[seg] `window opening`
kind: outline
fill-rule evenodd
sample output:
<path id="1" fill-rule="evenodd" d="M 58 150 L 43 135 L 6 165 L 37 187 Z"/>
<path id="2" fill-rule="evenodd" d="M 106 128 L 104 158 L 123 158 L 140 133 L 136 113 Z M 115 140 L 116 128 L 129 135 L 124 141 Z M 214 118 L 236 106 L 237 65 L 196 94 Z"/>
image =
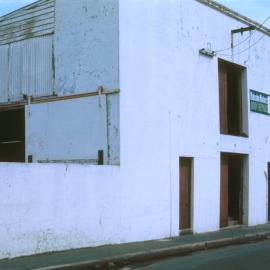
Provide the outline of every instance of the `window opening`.
<path id="1" fill-rule="evenodd" d="M 25 162 L 25 121 L 24 108 L 20 108 L 22 109 L 18 109 L 6 110 L 0 111 L 0 126 L 1 124 L 0 133 L 0 162 Z"/>

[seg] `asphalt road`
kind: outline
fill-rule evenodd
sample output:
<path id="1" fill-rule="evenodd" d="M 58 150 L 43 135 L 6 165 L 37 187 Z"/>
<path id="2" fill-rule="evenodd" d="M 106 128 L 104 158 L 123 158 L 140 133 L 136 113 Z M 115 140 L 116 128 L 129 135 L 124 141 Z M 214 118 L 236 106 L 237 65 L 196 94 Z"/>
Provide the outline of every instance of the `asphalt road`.
<path id="1" fill-rule="evenodd" d="M 123 268 L 126 269 L 155 270 L 243 270 L 270 270 L 270 240 L 266 240 L 266 241 L 237 246 L 234 246 L 196 253 L 192 255 L 184 257 L 172 258 L 160 261 L 153 262 L 152 264 L 147 265 L 138 267 L 134 266 Z"/>

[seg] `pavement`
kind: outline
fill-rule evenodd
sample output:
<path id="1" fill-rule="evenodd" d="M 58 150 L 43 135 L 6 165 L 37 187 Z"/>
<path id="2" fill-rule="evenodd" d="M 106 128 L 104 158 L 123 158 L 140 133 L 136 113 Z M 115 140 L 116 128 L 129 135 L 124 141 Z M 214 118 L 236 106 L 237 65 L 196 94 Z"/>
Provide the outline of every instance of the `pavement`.
<path id="1" fill-rule="evenodd" d="M 184 256 L 199 251 L 218 248 L 228 246 L 260 241 L 270 238 L 270 224 L 256 226 L 236 228 L 232 228 L 215 232 L 201 234 L 185 235 L 174 238 L 150 241 L 124 244 L 104 246 L 80 249 L 71 250 L 60 252 L 55 252 L 37 255 L 17 258 L 0 260 L 0 270 L 79 270 L 102 269 L 118 269 L 127 265 L 149 262 L 159 259 L 176 256 Z"/>

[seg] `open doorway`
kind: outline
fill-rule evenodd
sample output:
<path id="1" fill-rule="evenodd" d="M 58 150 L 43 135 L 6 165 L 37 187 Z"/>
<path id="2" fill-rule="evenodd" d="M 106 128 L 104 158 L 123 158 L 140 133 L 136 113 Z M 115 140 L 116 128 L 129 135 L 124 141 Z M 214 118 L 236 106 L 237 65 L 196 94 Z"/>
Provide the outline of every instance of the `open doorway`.
<path id="1" fill-rule="evenodd" d="M 25 119 L 24 108 L 17 109 L 12 109 L 0 111 L 0 127 L 1 125 L 0 132 L 0 162 L 25 162 Z"/>
<path id="2" fill-rule="evenodd" d="M 267 213 L 268 211 L 267 216 L 268 222 L 270 222 L 270 162 L 268 162 L 268 206 Z"/>
<path id="3" fill-rule="evenodd" d="M 179 204 L 180 202 L 179 209 L 180 207 L 179 220 L 179 228 L 183 233 L 183 231 L 188 232 L 186 233 L 191 232 L 192 222 L 192 176 L 193 158 L 182 157 L 179 159 L 180 177 L 180 181 L 179 185 L 180 189 L 179 195 L 180 197 Z"/>
<path id="4" fill-rule="evenodd" d="M 247 173 L 245 172 L 246 168 L 246 156 L 239 154 L 221 153 L 221 172 L 220 205 L 220 226 L 224 227 L 236 225 L 243 224 L 244 218 L 244 204 L 245 198 L 244 194 L 245 180 Z"/>

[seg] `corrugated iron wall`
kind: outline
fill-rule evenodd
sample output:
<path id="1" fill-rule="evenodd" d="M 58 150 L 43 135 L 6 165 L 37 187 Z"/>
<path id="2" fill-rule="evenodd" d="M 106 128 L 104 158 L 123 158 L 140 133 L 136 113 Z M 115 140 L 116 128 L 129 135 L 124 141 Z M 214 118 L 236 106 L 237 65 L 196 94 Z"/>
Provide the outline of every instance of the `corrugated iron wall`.
<path id="1" fill-rule="evenodd" d="M 0 102 L 4 102 L 8 100 L 8 83 L 9 63 L 8 59 L 9 51 L 9 46 L 7 45 L 2 45 L 4 46 L 0 46 Z"/>
<path id="2" fill-rule="evenodd" d="M 22 100 L 24 95 L 36 97 L 47 96 L 53 94 L 53 38 L 55 18 L 55 0 L 41 0 L 34 3 L 0 18 L 0 102 L 2 103 Z"/>
<path id="3" fill-rule="evenodd" d="M 6 15 L 0 18 L 0 45 L 8 44 L 14 42 L 34 37 L 47 35 L 54 33 L 55 15 L 55 0 L 41 0 L 34 3 L 23 8 Z"/>
<path id="4" fill-rule="evenodd" d="M 22 42 L 17 42 L 19 43 L 14 43 L 10 45 L 9 52 L 9 65 L 8 84 L 9 82 L 8 89 L 8 101 L 15 101 L 19 100 L 23 98 L 23 96 L 21 88 L 22 84 L 21 85 L 23 73 L 22 72 Z"/>
<path id="5" fill-rule="evenodd" d="M 18 101 L 23 99 L 23 95 L 26 95 L 35 97 L 48 96 L 53 94 L 53 35 L 47 36 L 33 38 L 5 45 L 0 46 L 0 89 L 0 102 Z"/>
<path id="6" fill-rule="evenodd" d="M 47 36 L 22 41 L 22 85 L 22 93 L 31 96 L 35 97 L 46 96 L 53 94 L 53 50 L 53 35 Z"/>

